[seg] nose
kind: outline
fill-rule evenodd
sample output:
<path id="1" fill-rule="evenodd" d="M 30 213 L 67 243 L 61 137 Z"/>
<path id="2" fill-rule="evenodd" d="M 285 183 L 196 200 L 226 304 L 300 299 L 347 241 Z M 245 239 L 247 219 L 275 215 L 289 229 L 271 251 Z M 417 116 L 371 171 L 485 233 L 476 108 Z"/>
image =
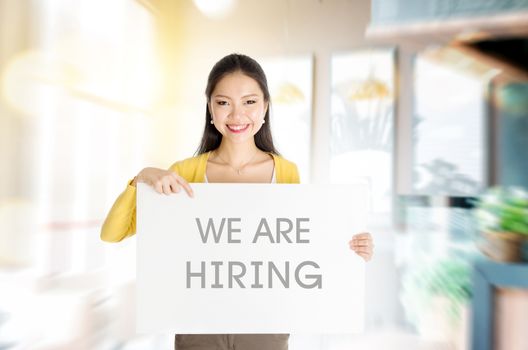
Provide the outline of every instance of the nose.
<path id="1" fill-rule="evenodd" d="M 234 103 L 230 114 L 230 118 L 234 120 L 242 119 L 244 114 L 243 107 L 243 106 L 237 103 Z"/>

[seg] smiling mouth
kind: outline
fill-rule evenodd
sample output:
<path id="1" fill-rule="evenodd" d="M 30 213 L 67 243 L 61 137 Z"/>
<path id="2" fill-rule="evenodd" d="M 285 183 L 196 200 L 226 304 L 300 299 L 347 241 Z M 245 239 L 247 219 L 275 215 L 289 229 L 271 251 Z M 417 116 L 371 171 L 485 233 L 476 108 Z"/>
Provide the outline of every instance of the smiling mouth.
<path id="1" fill-rule="evenodd" d="M 244 124 L 242 125 L 227 125 L 227 127 L 231 132 L 235 133 L 239 133 L 243 132 L 249 128 L 249 124 Z"/>

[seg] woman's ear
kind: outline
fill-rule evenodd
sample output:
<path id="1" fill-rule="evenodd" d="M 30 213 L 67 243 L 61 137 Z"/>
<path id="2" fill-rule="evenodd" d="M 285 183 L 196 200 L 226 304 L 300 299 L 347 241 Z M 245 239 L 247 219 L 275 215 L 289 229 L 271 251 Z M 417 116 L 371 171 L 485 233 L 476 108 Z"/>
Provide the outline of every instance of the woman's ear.
<path id="1" fill-rule="evenodd" d="M 207 109 L 209 112 L 210 119 L 209 123 L 212 124 L 214 124 L 214 117 L 213 115 L 211 106 L 209 102 L 207 104 Z"/>

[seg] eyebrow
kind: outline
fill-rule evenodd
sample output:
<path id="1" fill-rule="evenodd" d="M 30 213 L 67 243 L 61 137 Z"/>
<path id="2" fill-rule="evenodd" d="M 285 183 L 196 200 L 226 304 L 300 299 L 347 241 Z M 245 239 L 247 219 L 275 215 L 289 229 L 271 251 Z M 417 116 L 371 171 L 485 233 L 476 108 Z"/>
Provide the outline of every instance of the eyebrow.
<path id="1" fill-rule="evenodd" d="M 242 98 L 252 97 L 255 96 L 255 97 L 259 97 L 259 95 L 257 94 L 250 94 L 242 96 Z M 223 97 L 223 98 L 232 99 L 229 97 L 224 95 L 218 94 L 213 96 L 214 98 Z"/>

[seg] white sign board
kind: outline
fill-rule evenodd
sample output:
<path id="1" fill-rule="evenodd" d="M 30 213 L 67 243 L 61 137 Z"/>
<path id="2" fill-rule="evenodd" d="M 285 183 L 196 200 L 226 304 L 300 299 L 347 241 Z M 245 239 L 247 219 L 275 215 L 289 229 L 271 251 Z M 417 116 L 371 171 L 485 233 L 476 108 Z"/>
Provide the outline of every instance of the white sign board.
<path id="1" fill-rule="evenodd" d="M 184 334 L 195 333 L 353 333 L 362 331 L 364 318 L 364 261 L 350 250 L 348 242 L 354 234 L 365 230 L 367 188 L 359 185 L 214 184 L 191 184 L 196 195 L 191 199 L 184 193 L 161 196 L 145 184 L 139 184 L 137 199 L 137 330 L 141 333 L 167 332 Z"/>

